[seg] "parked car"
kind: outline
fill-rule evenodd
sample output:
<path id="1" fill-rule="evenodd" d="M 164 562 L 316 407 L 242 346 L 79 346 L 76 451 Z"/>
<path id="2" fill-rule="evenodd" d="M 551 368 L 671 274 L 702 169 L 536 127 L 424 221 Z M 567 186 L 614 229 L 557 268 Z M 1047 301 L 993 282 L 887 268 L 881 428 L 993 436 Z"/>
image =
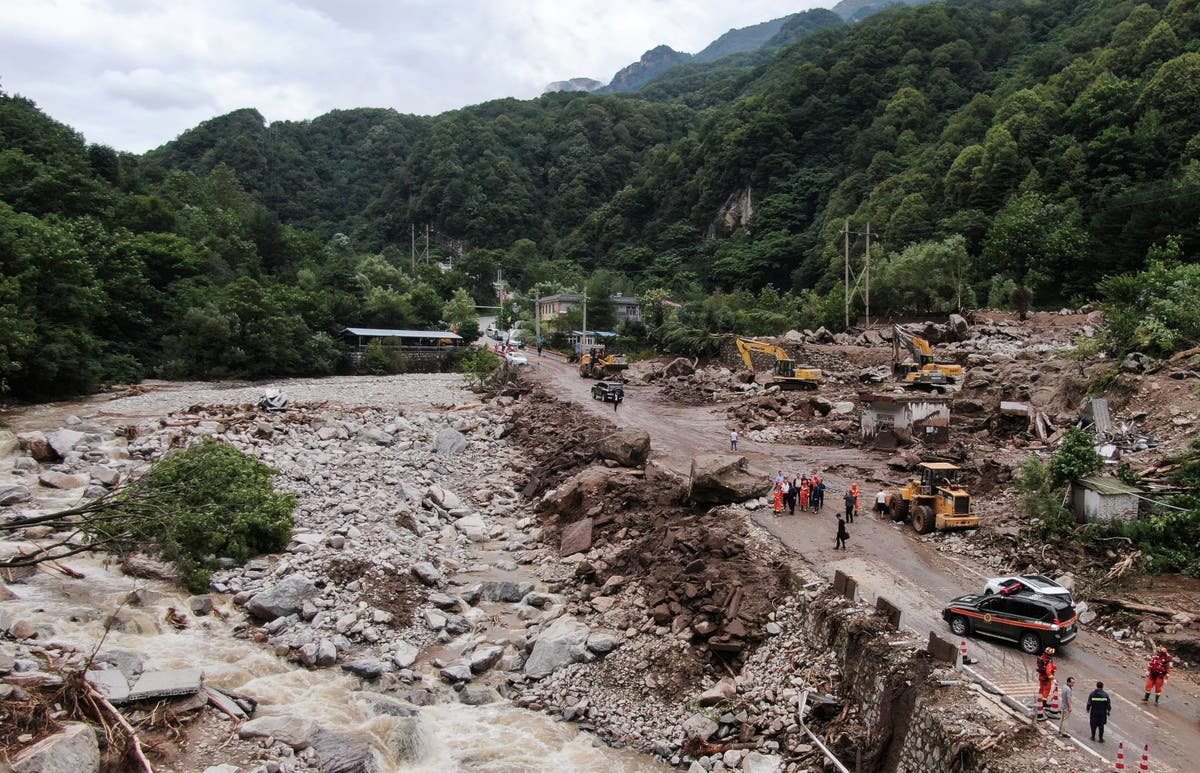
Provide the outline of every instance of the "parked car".
<path id="1" fill-rule="evenodd" d="M 499 329 L 493 325 L 489 325 L 485 330 L 485 336 L 496 341 L 502 341 L 505 337 L 505 332 Z"/>
<path id="2" fill-rule="evenodd" d="M 525 354 L 517 350 L 510 350 L 504 355 L 507 362 L 510 366 L 516 367 L 528 365 L 528 360 Z"/>
<path id="3" fill-rule="evenodd" d="M 1063 646 L 1077 636 L 1077 613 L 1071 602 L 1060 595 L 1048 595 L 1026 592 L 1010 595 L 985 595 L 969 594 L 953 599 L 944 609 L 942 614 L 955 636 L 978 635 L 992 637 L 1016 643 L 1023 652 L 1030 654 L 1040 653 L 1047 646 Z"/>
<path id="4" fill-rule="evenodd" d="M 1019 576 L 1006 576 L 991 578 L 985 581 L 984 595 L 1000 594 L 1009 595 L 1022 592 L 1028 592 L 1065 597 L 1068 602 L 1072 601 L 1070 590 L 1050 578 L 1040 575 L 1023 575 Z"/>
<path id="5" fill-rule="evenodd" d="M 623 384 L 618 381 L 606 381 L 600 381 L 593 385 L 591 392 L 593 398 L 605 402 L 610 402 L 623 401 Z"/>

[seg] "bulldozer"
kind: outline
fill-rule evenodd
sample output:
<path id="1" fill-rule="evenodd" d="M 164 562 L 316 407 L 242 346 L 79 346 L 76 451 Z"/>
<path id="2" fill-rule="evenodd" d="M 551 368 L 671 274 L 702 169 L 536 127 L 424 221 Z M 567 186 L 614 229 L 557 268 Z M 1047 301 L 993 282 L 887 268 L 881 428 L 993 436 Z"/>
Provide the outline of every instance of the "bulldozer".
<path id="1" fill-rule="evenodd" d="M 626 356 L 617 354 L 607 354 L 603 345 L 589 347 L 581 356 L 579 366 L 579 373 L 582 378 L 609 379 L 616 377 L 629 367 Z"/>
<path id="2" fill-rule="evenodd" d="M 960 468 L 953 464 L 936 462 L 923 462 L 919 464 L 920 478 L 913 478 L 897 491 L 887 492 L 887 511 L 891 520 L 899 522 L 909 520 L 917 533 L 924 534 L 937 530 L 966 529 L 979 527 L 979 517 L 972 512 L 971 497 L 966 487 L 959 482 Z"/>
<path id="3" fill-rule="evenodd" d="M 909 333 L 898 325 L 893 325 L 893 369 L 896 376 L 906 388 L 927 391 L 945 392 L 948 385 L 960 382 L 965 374 L 964 368 L 956 363 L 936 360 L 929 342 L 925 339 Z M 899 350 L 902 344 L 909 352 L 909 358 L 901 362 Z"/>
<path id="4" fill-rule="evenodd" d="M 769 354 L 775 357 L 774 369 L 771 381 L 783 389 L 817 389 L 823 382 L 823 374 L 820 369 L 805 365 L 797 366 L 795 360 L 791 359 L 783 349 L 775 345 L 739 337 L 735 343 L 748 370 L 755 371 L 751 356 L 752 352 Z"/>

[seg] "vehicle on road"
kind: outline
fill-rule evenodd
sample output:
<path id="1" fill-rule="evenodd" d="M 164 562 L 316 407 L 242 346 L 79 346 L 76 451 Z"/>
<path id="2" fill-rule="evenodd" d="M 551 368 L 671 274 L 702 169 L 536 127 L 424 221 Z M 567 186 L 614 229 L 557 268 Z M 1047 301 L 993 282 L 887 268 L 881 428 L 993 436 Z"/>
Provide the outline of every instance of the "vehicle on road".
<path id="1" fill-rule="evenodd" d="M 1010 595 L 1025 592 L 1030 592 L 1050 596 L 1060 596 L 1071 602 L 1071 593 L 1069 589 L 1049 578 L 1041 575 L 1022 575 L 1018 576 L 1005 576 L 986 579 L 984 594 L 989 595 L 995 594 Z"/>
<path id="2" fill-rule="evenodd" d="M 737 347 L 748 370 L 755 371 L 751 356 L 753 352 L 769 354 L 775 357 L 772 381 L 782 389 L 803 389 L 816 390 L 823 382 L 823 373 L 820 369 L 807 365 L 797 365 L 780 346 L 741 337 L 735 339 Z"/>
<path id="3" fill-rule="evenodd" d="M 1060 595 L 1047 595 L 1023 592 L 1011 595 L 985 595 L 971 594 L 954 598 L 943 610 L 942 614 L 955 636 L 979 635 L 1013 642 L 1026 654 L 1038 654 L 1047 646 L 1061 647 L 1077 636 L 1077 613 L 1071 602 Z"/>
<path id="4" fill-rule="evenodd" d="M 613 353 L 607 353 L 603 345 L 589 347 L 580 359 L 579 374 L 582 378 L 608 379 L 629 368 L 626 356 Z"/>
<path id="5" fill-rule="evenodd" d="M 887 494 L 887 511 L 892 521 L 910 521 L 915 531 L 924 534 L 937 530 L 978 528 L 980 518 L 972 512 L 971 497 L 966 487 L 959 480 L 960 467 L 947 463 L 923 462 L 919 464 L 920 478 L 913 478 L 903 487 Z"/>
<path id="6" fill-rule="evenodd" d="M 600 400 L 604 402 L 612 402 L 623 401 L 623 384 L 618 381 L 603 380 L 598 382 L 592 386 L 591 393 L 593 399 Z"/>
<path id="7" fill-rule="evenodd" d="M 512 367 L 528 366 L 528 360 L 525 354 L 518 350 L 511 350 L 505 353 L 505 361 Z"/>
<path id="8" fill-rule="evenodd" d="M 491 339 L 499 341 L 504 339 L 504 331 L 500 330 L 493 325 L 489 325 L 485 331 L 485 336 Z"/>

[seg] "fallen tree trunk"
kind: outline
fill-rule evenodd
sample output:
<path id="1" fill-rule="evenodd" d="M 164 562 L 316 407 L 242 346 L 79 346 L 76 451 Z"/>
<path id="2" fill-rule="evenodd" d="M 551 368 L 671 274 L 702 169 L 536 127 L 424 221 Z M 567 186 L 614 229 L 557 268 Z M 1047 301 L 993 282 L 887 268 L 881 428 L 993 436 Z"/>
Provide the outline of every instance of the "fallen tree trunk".
<path id="1" fill-rule="evenodd" d="M 1154 606 L 1108 597 L 1102 597 L 1089 599 L 1090 603 L 1120 608 L 1130 611 L 1167 617 L 1172 617 L 1181 612 L 1169 608 Z"/>

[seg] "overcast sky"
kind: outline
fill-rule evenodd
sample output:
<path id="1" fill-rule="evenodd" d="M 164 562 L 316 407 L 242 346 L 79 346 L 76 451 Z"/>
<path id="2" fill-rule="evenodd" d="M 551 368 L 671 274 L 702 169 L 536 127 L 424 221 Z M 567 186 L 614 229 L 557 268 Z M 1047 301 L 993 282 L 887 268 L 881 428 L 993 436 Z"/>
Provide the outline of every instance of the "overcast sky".
<path id="1" fill-rule="evenodd" d="M 159 146 L 206 119 L 243 107 L 257 108 L 268 121 L 309 119 L 337 108 L 392 107 L 402 112 L 428 115 L 501 97 L 535 98 L 552 81 L 587 76 L 607 83 L 617 71 L 660 43 L 694 54 L 724 32 L 814 7 L 832 7 L 832 0 L 333 0 L 0 0 L 0 90 L 32 99 L 51 116 L 83 133 L 87 141 L 137 153 Z"/>

